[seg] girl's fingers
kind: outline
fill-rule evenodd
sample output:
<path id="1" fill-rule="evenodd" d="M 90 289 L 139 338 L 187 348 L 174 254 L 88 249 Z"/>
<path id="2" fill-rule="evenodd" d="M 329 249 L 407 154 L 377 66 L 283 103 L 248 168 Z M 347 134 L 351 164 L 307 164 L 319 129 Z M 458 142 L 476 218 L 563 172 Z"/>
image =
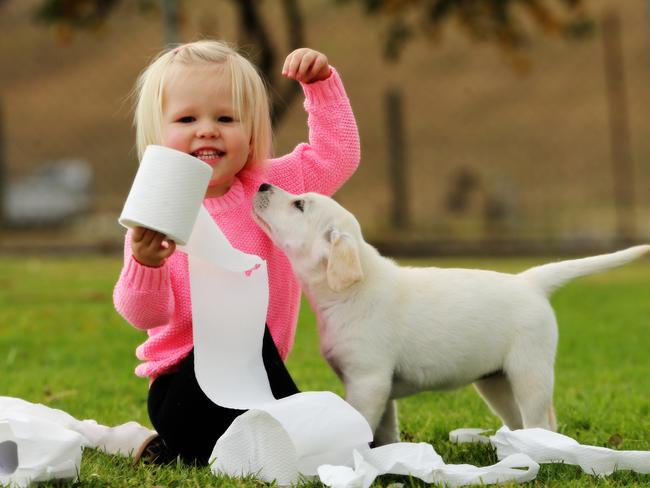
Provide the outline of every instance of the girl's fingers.
<path id="1" fill-rule="evenodd" d="M 145 233 L 146 229 L 142 227 L 134 227 L 132 231 L 132 233 L 131 238 L 133 242 L 140 242 L 142 239 Z"/>
<path id="2" fill-rule="evenodd" d="M 309 79 L 313 73 L 313 65 L 317 58 L 317 54 L 313 51 L 307 53 L 301 58 L 300 63 L 297 69 L 297 77 L 300 81 L 304 81 Z"/>
<path id="3" fill-rule="evenodd" d="M 161 248 L 161 256 L 164 260 L 165 259 L 172 255 L 176 249 L 176 245 L 174 241 L 170 240 L 165 240 L 167 241 L 163 241 L 168 245 Z"/>
<path id="4" fill-rule="evenodd" d="M 144 246 L 149 247 L 154 239 L 155 239 L 158 233 L 152 230 L 148 229 L 146 229 L 142 238 L 140 242 Z"/>
<path id="5" fill-rule="evenodd" d="M 175 242 L 171 240 L 166 240 L 164 235 L 159 233 L 154 233 L 156 234 L 149 245 L 144 245 L 140 242 L 132 246 L 133 254 L 137 261 L 147 266 L 158 267 L 164 264 L 165 260 L 175 252 L 176 246 Z"/>
<path id="6" fill-rule="evenodd" d="M 151 243 L 148 249 L 151 254 L 162 259 L 165 259 L 171 255 L 175 250 L 176 246 L 174 241 L 166 239 L 165 235 L 158 232 L 156 236 Z"/>
<path id="7" fill-rule="evenodd" d="M 301 50 L 296 50 L 287 57 L 285 64 L 286 68 L 285 71 L 285 75 L 292 79 L 296 79 L 296 73 L 300 63 L 302 57 Z"/>
<path id="8" fill-rule="evenodd" d="M 327 57 L 323 54 L 309 48 L 300 48 L 289 54 L 285 60 L 282 73 L 289 78 L 304 83 L 309 83 L 325 79 L 329 76 L 330 71 Z"/>
<path id="9" fill-rule="evenodd" d="M 329 62 L 326 56 L 322 55 L 316 58 L 312 67 L 312 71 L 313 73 L 312 78 L 315 78 L 319 80 L 326 79 L 330 75 L 330 71 Z"/>
<path id="10" fill-rule="evenodd" d="M 288 75 L 290 66 L 291 60 L 293 53 L 290 53 L 285 59 L 282 69 L 282 74 L 284 75 Z"/>
<path id="11" fill-rule="evenodd" d="M 301 76 L 304 76 L 305 58 L 309 58 L 306 64 L 310 64 L 313 60 L 313 56 L 317 54 L 316 52 L 308 48 L 298 48 L 288 55 L 283 66 L 283 74 L 292 79 L 300 80 Z"/>
<path id="12" fill-rule="evenodd" d="M 163 240 L 166 239 L 164 235 L 156 232 L 152 239 L 151 240 L 148 245 L 149 249 L 155 252 L 161 248 Z"/>

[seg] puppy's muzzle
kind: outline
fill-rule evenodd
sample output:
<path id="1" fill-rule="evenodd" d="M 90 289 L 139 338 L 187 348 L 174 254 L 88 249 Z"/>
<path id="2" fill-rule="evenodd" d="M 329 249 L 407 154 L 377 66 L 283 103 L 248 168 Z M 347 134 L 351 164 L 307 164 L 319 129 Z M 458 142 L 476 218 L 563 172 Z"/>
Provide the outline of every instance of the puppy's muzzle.
<path id="1" fill-rule="evenodd" d="M 273 185 L 266 183 L 264 183 L 259 186 L 256 196 L 255 194 L 254 202 L 255 208 L 260 209 L 264 209 L 268 207 L 269 203 L 269 198 L 273 191 Z"/>
<path id="2" fill-rule="evenodd" d="M 272 193 L 273 191 L 273 185 L 266 183 L 262 183 L 259 188 L 258 191 L 259 192 L 267 192 Z"/>

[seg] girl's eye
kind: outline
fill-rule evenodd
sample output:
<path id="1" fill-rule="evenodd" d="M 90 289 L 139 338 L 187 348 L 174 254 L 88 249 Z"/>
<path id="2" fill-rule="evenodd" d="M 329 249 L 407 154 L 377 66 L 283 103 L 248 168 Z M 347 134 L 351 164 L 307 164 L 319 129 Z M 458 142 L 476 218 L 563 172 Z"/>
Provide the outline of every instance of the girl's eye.
<path id="1" fill-rule="evenodd" d="M 183 116 L 185 117 L 180 117 L 178 120 L 178 122 L 183 123 L 190 123 L 195 121 L 194 117 L 188 116 Z"/>
<path id="2" fill-rule="evenodd" d="M 293 206 L 301 212 L 304 212 L 304 200 L 297 200 L 293 201 Z"/>
<path id="3" fill-rule="evenodd" d="M 234 122 L 234 118 L 230 116 L 220 116 L 218 119 L 219 122 L 228 123 Z"/>

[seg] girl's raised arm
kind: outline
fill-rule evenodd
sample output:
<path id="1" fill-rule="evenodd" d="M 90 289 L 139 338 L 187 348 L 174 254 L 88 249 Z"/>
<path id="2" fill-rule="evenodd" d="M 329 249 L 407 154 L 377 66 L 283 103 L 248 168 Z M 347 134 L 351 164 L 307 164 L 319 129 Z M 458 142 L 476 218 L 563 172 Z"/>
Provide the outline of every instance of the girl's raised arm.
<path id="1" fill-rule="evenodd" d="M 360 144 L 358 130 L 352 109 L 341 80 L 336 70 L 328 65 L 329 72 L 327 77 L 311 83 L 301 83 L 305 94 L 305 108 L 308 113 L 309 143 L 299 144 L 291 153 L 270 161 L 269 176 L 272 182 L 290 192 L 299 193 L 310 191 L 331 195 L 351 176 L 358 166 L 360 155 Z"/>

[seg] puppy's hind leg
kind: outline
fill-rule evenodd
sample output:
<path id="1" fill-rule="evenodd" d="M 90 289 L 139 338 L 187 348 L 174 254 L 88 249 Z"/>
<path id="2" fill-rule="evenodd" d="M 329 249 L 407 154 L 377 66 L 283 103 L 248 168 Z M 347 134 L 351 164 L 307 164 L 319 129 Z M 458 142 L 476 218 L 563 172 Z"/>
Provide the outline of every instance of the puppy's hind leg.
<path id="1" fill-rule="evenodd" d="M 533 303 L 527 309 L 528 320 L 526 326 L 521 329 L 526 332 L 519 334 L 504 362 L 504 371 L 510 382 L 514 396 L 520 410 L 524 428 L 542 428 L 555 431 L 556 425 L 553 408 L 554 364 L 558 338 L 557 325 L 555 315 L 550 305 L 546 301 L 541 308 Z"/>
<path id="2" fill-rule="evenodd" d="M 399 432 L 396 401 L 390 398 L 388 401 L 379 425 L 376 429 L 373 442 L 373 446 L 377 447 L 383 445 L 399 442 Z"/>
<path id="3" fill-rule="evenodd" d="M 520 408 L 524 428 L 533 428 L 537 427 L 552 430 L 556 429 L 555 417 L 552 402 L 554 378 L 552 365 L 537 363 L 533 368 L 521 369 L 508 373 L 511 381 L 514 396 Z"/>
<path id="4" fill-rule="evenodd" d="M 479 380 L 474 383 L 474 386 L 493 412 L 500 417 L 504 424 L 511 430 L 520 429 L 523 427 L 523 423 L 520 411 L 516 401 L 508 378 L 502 372 Z"/>

